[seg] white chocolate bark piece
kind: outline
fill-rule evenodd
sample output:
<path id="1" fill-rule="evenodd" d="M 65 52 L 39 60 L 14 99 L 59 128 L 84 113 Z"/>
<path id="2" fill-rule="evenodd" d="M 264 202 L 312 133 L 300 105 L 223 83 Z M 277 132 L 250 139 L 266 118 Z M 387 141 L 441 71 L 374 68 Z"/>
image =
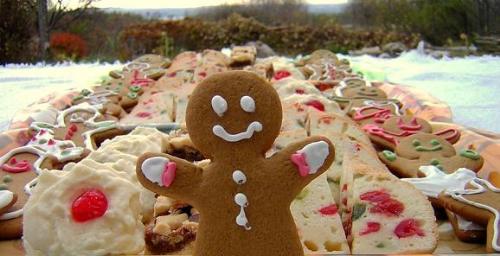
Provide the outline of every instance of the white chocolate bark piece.
<path id="1" fill-rule="evenodd" d="M 42 171 L 32 195 L 24 208 L 23 242 L 28 255 L 96 255 L 119 254 L 136 254 L 144 250 L 144 228 L 141 219 L 140 191 L 136 185 L 130 182 L 124 173 L 110 171 L 106 169 L 96 169 L 81 165 L 74 165 L 71 171 L 67 172 L 57 171 Z M 76 221 L 72 214 L 73 205 L 76 199 L 91 188 L 102 192 L 107 202 L 107 206 L 103 215 L 81 222 Z"/>

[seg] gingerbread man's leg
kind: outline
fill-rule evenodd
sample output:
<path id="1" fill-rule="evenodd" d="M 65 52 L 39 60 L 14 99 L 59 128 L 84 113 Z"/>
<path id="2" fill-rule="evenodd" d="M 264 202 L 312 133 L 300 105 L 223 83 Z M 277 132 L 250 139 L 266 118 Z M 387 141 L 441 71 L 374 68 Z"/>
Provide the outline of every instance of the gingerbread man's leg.
<path id="1" fill-rule="evenodd" d="M 164 195 L 191 203 L 196 196 L 199 191 L 199 186 L 202 180 L 202 169 L 185 160 L 166 154 L 150 153 L 146 153 L 139 158 L 136 167 L 136 171 L 138 179 L 143 186 L 158 194 Z"/>

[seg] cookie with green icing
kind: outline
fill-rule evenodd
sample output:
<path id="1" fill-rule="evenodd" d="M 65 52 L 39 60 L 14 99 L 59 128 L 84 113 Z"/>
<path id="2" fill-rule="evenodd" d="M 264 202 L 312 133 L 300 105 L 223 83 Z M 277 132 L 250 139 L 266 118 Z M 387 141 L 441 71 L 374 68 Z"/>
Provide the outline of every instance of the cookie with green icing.
<path id="1" fill-rule="evenodd" d="M 433 165 L 447 173 L 451 173 L 460 168 L 466 168 L 476 172 L 480 170 L 483 164 L 483 158 L 475 151 L 468 149 L 461 150 L 457 152 L 451 143 L 447 141 L 445 135 L 441 136 L 427 133 L 418 133 L 401 139 L 393 151 L 385 150 L 379 153 L 379 157 L 389 168 L 396 175 L 403 178 L 410 178 L 424 176 L 418 171 L 420 166 Z"/>

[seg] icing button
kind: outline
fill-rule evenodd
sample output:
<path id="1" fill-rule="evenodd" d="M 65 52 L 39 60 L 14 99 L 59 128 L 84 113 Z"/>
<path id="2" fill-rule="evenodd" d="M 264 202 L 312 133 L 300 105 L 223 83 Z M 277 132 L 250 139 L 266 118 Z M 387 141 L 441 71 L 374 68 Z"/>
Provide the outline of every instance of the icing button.
<path id="1" fill-rule="evenodd" d="M 232 175 L 233 181 L 236 183 L 240 185 L 246 183 L 247 177 L 246 179 L 246 175 L 243 172 L 239 170 L 235 170 Z"/>
<path id="2" fill-rule="evenodd" d="M 476 151 L 468 149 L 464 149 L 459 152 L 460 156 L 468 158 L 473 160 L 477 160 L 481 157 L 480 156 Z"/>
<path id="3" fill-rule="evenodd" d="M 387 150 L 383 150 L 385 151 L 382 151 L 383 156 L 389 161 L 395 161 L 397 157 L 396 154 L 391 151 Z"/>

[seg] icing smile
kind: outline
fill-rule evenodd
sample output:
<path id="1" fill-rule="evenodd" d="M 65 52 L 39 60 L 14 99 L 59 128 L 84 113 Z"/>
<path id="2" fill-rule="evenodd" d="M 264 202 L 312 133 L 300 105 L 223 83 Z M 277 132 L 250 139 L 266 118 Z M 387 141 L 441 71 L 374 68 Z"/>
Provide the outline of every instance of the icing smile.
<path id="1" fill-rule="evenodd" d="M 213 126 L 213 133 L 217 136 L 227 141 L 232 142 L 237 142 L 242 140 L 251 138 L 255 132 L 259 132 L 262 131 L 263 125 L 259 122 L 255 121 L 251 123 L 247 127 L 246 131 L 234 134 L 229 133 L 225 130 L 223 126 L 219 125 L 217 125 Z"/>

